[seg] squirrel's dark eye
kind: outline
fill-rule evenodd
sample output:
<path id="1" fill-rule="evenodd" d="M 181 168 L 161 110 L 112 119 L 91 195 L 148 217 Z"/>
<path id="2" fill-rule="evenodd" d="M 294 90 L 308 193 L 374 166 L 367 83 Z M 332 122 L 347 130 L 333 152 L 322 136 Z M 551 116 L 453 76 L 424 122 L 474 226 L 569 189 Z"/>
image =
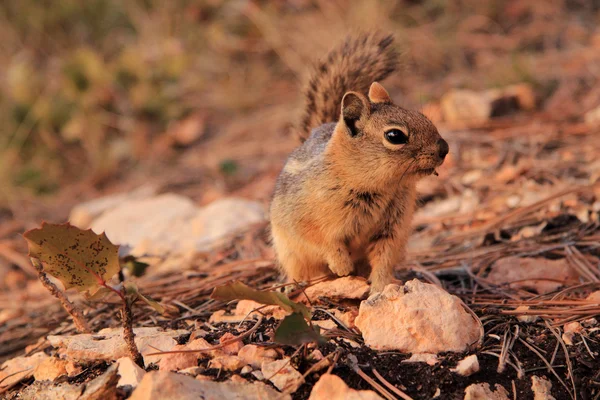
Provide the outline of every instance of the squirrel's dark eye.
<path id="1" fill-rule="evenodd" d="M 404 132 L 399 129 L 392 129 L 388 131 L 386 131 L 384 135 L 387 141 L 394 145 L 405 144 L 408 142 L 408 137 Z"/>

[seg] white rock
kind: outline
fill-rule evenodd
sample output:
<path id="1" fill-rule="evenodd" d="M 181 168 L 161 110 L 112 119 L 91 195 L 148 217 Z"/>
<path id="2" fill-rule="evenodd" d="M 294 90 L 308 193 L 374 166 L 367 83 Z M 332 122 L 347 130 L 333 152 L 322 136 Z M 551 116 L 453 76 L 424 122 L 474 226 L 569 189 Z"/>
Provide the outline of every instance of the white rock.
<path id="1" fill-rule="evenodd" d="M 224 353 L 230 355 L 237 355 L 240 349 L 244 347 L 242 340 L 238 340 L 221 348 Z M 229 332 L 224 333 L 219 339 L 219 343 L 222 344 L 231 340 L 236 339 L 236 336 Z"/>
<path id="2" fill-rule="evenodd" d="M 235 198 L 224 198 L 215 201 L 202 208 L 191 222 L 194 236 L 202 239 L 198 241 L 197 248 L 206 250 L 212 247 L 213 243 L 235 232 L 246 228 L 250 225 L 266 221 L 266 213 L 264 208 L 260 203 L 243 199 Z"/>
<path id="3" fill-rule="evenodd" d="M 355 328 L 355 322 L 354 324 L 355 319 L 358 314 L 358 310 L 356 308 L 352 308 L 346 311 L 342 311 L 335 309 L 331 309 L 328 311 L 332 314 L 342 323 L 349 329 Z"/>
<path id="4" fill-rule="evenodd" d="M 197 353 L 193 352 L 173 353 L 162 355 L 159 364 L 159 369 L 169 371 L 177 371 L 188 368 L 197 366 L 199 358 L 205 358 L 209 356 L 221 355 L 222 354 L 220 350 L 215 350 L 208 352 L 199 352 Z M 200 350 L 214 347 L 201 337 L 186 344 L 173 346 L 170 351 L 177 351 Z"/>
<path id="5" fill-rule="evenodd" d="M 584 114 L 584 120 L 587 125 L 591 127 L 595 127 L 600 125 L 600 106 L 599 106 L 595 108 L 591 110 L 590 110 Z"/>
<path id="6" fill-rule="evenodd" d="M 35 380 L 41 381 L 44 380 L 53 381 L 57 378 L 63 375 L 67 375 L 66 367 L 68 362 L 65 360 L 54 357 L 48 357 L 41 362 L 36 368 L 33 374 Z"/>
<path id="7" fill-rule="evenodd" d="M 480 368 L 477 356 L 478 355 L 474 354 L 466 357 L 462 360 L 458 362 L 456 368 L 450 370 L 463 376 L 469 376 L 479 371 Z"/>
<path id="8" fill-rule="evenodd" d="M 273 361 L 279 358 L 279 353 L 274 349 L 270 349 L 252 344 L 249 344 L 242 347 L 239 351 L 238 356 L 243 359 L 246 364 L 248 364 L 254 368 L 261 368 L 263 362 L 267 361 L 268 362 Z"/>
<path id="9" fill-rule="evenodd" d="M 508 393 L 504 387 L 498 384 L 495 385 L 495 391 L 491 391 L 489 383 L 481 383 L 477 384 L 473 384 L 469 386 L 465 389 L 465 395 L 464 400 L 509 400 Z"/>
<path id="10" fill-rule="evenodd" d="M 264 361 L 261 367 L 261 371 L 264 377 L 270 381 L 281 391 L 285 391 L 292 393 L 296 391 L 303 381 L 302 375 L 290 365 L 290 360 L 287 356 L 285 359 L 274 361 Z"/>
<path id="11" fill-rule="evenodd" d="M 314 386 L 310 395 L 309 400 L 378 400 L 383 399 L 376 392 L 369 390 L 362 390 L 360 391 L 349 388 L 343 380 L 337 376 L 332 374 L 324 374 Z"/>
<path id="12" fill-rule="evenodd" d="M 551 382 L 546 379 L 545 377 L 531 376 L 532 386 L 532 390 L 534 394 L 534 400 L 557 400 L 551 394 L 551 390 L 552 386 Z"/>
<path id="13" fill-rule="evenodd" d="M 91 361 L 102 360 L 111 361 L 128 356 L 127 348 L 122 336 L 122 328 L 107 328 L 100 331 L 96 334 L 81 334 L 69 336 L 55 336 L 51 335 L 47 337 L 48 341 L 52 346 L 65 349 L 65 353 L 68 358 L 75 361 Z M 157 352 L 156 348 L 162 351 L 170 351 L 177 343 L 173 338 L 187 334 L 188 332 L 184 330 L 163 331 L 159 328 L 153 327 L 141 327 L 139 328 L 134 328 L 135 340 L 138 349 L 143 356 L 145 365 L 152 363 L 156 363 L 161 359 L 161 355 L 149 356 L 147 354 Z"/>
<path id="14" fill-rule="evenodd" d="M 104 231 L 113 243 L 131 247 L 131 254 L 136 256 L 172 253 L 186 256 L 193 252 L 209 250 L 219 244 L 218 240 L 249 226 L 267 220 L 264 208 L 260 203 L 236 198 L 227 198 L 218 200 L 202 208 L 198 208 L 192 200 L 184 196 L 168 193 L 152 197 L 134 198 L 126 197 L 115 203 L 111 200 L 110 207 L 90 223 L 91 227 L 97 234 Z"/>
<path id="15" fill-rule="evenodd" d="M 112 399 L 118 398 L 116 385 L 118 380 L 116 365 L 112 365 L 101 375 L 88 382 L 79 385 L 65 383 L 61 384 L 57 384 L 47 381 L 38 381 L 19 392 L 19 400 L 89 400 Z"/>
<path id="16" fill-rule="evenodd" d="M 478 340 L 480 333 L 478 324 L 469 313 L 465 311 L 460 300 L 437 286 L 424 283 L 414 279 L 403 286 L 389 285 L 380 293 L 376 293 L 361 303 L 358 316 L 355 321 L 356 325 L 361 331 L 366 345 L 377 350 L 397 350 L 409 353 L 435 353 L 447 351 L 463 351 Z"/>
<path id="17" fill-rule="evenodd" d="M 411 357 L 400 362 L 405 363 L 411 363 L 424 362 L 431 366 L 436 365 L 439 361 L 439 360 L 436 354 L 426 353 L 415 353 L 411 355 Z"/>
<path id="18" fill-rule="evenodd" d="M 138 366 L 131 358 L 127 357 L 123 357 L 117 360 L 117 372 L 120 377 L 116 387 L 130 386 L 134 388 L 139 384 L 145 374 L 145 370 Z"/>
<path id="19" fill-rule="evenodd" d="M 46 353 L 40 352 L 27 357 L 18 357 L 5 361 L 0 367 L 0 387 L 10 387 L 22 380 L 33 376 L 35 369 L 47 359 L 50 357 L 45 354 Z"/>
<path id="20" fill-rule="evenodd" d="M 220 369 L 227 371 L 234 371 L 239 370 L 247 364 L 239 356 L 224 355 L 222 356 L 218 356 L 209 361 L 209 368 Z"/>
<path id="21" fill-rule="evenodd" d="M 600 304 L 600 290 L 596 291 L 591 293 L 591 294 L 587 296 L 586 300 L 594 302 Z"/>
<path id="22" fill-rule="evenodd" d="M 69 223 L 82 229 L 88 229 L 93 220 L 97 218 L 103 213 L 108 210 L 113 209 L 125 202 L 135 200 L 139 200 L 153 196 L 156 192 L 155 188 L 151 186 L 143 186 L 130 192 L 126 192 L 107 196 L 95 199 L 75 206 L 71 211 L 69 217 Z"/>
<path id="23" fill-rule="evenodd" d="M 160 254 L 164 252 L 182 252 L 194 247 L 194 243 L 189 240 L 194 238 L 191 225 L 189 221 L 197 215 L 198 209 L 190 199 L 176 194 L 162 194 L 157 196 L 143 199 L 126 201 L 115 207 L 106 211 L 97 219 L 92 222 L 91 227 L 96 233 L 105 232 L 109 239 L 115 244 L 126 245 L 133 249 L 131 253 L 139 257 L 137 246 L 154 248 L 154 252 Z"/>
<path id="24" fill-rule="evenodd" d="M 275 390 L 260 382 L 252 383 L 218 382 L 197 379 L 200 375 L 196 379 L 189 376 L 163 371 L 153 371 L 146 374 L 138 386 L 131 395 L 130 400 L 162 400 L 166 399 L 189 400 L 203 399 L 208 400 L 263 400 L 290 399 L 290 395 L 283 395 Z"/>
<path id="25" fill-rule="evenodd" d="M 583 327 L 582 326 L 579 322 L 575 321 L 568 323 L 563 326 L 564 332 L 567 332 L 580 333 L 583 331 Z"/>
<path id="26" fill-rule="evenodd" d="M 578 276 L 565 259 L 552 260 L 540 257 L 534 258 L 511 257 L 500 258 L 492 266 L 490 272 L 487 277 L 487 280 L 497 285 L 508 285 L 516 288 L 531 289 L 535 290 L 538 294 L 545 294 L 554 291 L 564 285 L 572 284 L 577 282 Z"/>
<path id="27" fill-rule="evenodd" d="M 368 283 L 364 278 L 355 276 L 345 276 L 347 277 L 338 278 L 333 280 L 321 282 L 306 288 L 304 292 L 311 301 L 316 300 L 320 297 L 325 297 L 338 300 L 341 299 L 363 299 L 368 295 L 370 288 Z"/>
<path id="28" fill-rule="evenodd" d="M 532 323 L 538 320 L 540 316 L 529 314 L 524 314 L 522 315 L 518 315 L 517 318 L 518 321 L 526 323 Z M 530 309 L 530 307 L 528 306 L 519 306 L 514 310 L 517 311 L 526 311 Z"/>
<path id="29" fill-rule="evenodd" d="M 320 320 L 312 321 L 313 325 L 318 325 L 321 329 L 325 330 L 329 330 L 337 328 L 337 324 L 332 320 L 330 319 L 326 319 L 328 320 Z"/>
<path id="30" fill-rule="evenodd" d="M 243 367 L 240 372 L 241 375 L 245 375 L 250 374 L 253 370 L 253 368 L 249 365 L 247 365 Z"/>
<path id="31" fill-rule="evenodd" d="M 474 123 L 479 123 L 485 121 L 490 118 L 492 110 L 491 99 L 484 93 L 474 91 L 465 89 L 455 89 L 444 95 L 441 100 L 441 106 L 444 120 L 453 123 L 459 122 Z"/>
<path id="32" fill-rule="evenodd" d="M 251 373 L 257 380 L 262 381 L 266 378 L 264 377 L 263 373 L 259 370 L 255 370 L 257 371 L 252 371 L 252 373 Z"/>
<path id="33" fill-rule="evenodd" d="M 272 316 L 277 319 L 283 319 L 288 313 L 279 307 L 274 305 L 266 306 L 260 303 L 256 302 L 252 300 L 240 300 L 236 306 L 234 313 L 236 315 L 243 318 L 247 318 L 260 315 L 268 315 Z M 260 309 L 260 311 L 253 311 L 257 309 Z"/>
<path id="34" fill-rule="evenodd" d="M 177 371 L 181 374 L 184 374 L 189 375 L 195 377 L 201 374 L 206 370 L 202 367 L 196 366 L 194 367 L 190 367 Z"/>

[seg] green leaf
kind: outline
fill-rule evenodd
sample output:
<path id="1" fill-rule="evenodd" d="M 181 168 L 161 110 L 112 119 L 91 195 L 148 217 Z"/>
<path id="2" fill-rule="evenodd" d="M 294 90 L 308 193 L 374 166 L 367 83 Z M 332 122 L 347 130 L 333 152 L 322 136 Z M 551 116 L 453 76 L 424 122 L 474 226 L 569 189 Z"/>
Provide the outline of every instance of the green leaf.
<path id="1" fill-rule="evenodd" d="M 315 342 L 321 344 L 325 343 L 325 338 L 321 336 L 319 326 L 315 325 L 311 327 L 307 323 L 303 316 L 298 313 L 294 313 L 285 317 L 275 331 L 274 341 L 281 344 L 290 345 L 300 345 L 306 343 L 311 343 Z"/>
<path id="2" fill-rule="evenodd" d="M 43 223 L 41 228 L 29 230 L 23 234 L 29 248 L 29 256 L 39 259 L 44 266 L 44 271 L 60 280 L 64 285 L 66 289 L 74 288 L 81 292 L 88 290 L 93 294 L 103 284 L 120 270 L 118 251 L 118 246 L 113 245 L 104 234 L 98 235 L 91 230 L 82 230 L 69 224 L 55 224 Z"/>
<path id="3" fill-rule="evenodd" d="M 303 304 L 294 302 L 289 299 L 285 294 L 274 291 L 260 291 L 252 288 L 238 281 L 231 284 L 216 287 L 211 295 L 212 299 L 224 301 L 241 300 L 241 299 L 252 300 L 262 304 L 279 306 L 284 310 L 291 313 L 300 313 L 305 319 L 311 319 L 311 311 Z"/>
<path id="4" fill-rule="evenodd" d="M 158 302 L 147 297 L 142 294 L 134 283 L 127 283 L 125 287 L 127 294 L 134 296 L 143 301 L 151 307 L 161 314 L 165 314 L 166 310 L 164 306 L 163 306 Z"/>
<path id="5" fill-rule="evenodd" d="M 122 268 L 129 270 L 132 276 L 139 277 L 144 275 L 145 271 L 149 265 L 148 263 L 141 262 L 137 260 L 137 258 L 131 255 L 127 255 L 121 259 Z"/>

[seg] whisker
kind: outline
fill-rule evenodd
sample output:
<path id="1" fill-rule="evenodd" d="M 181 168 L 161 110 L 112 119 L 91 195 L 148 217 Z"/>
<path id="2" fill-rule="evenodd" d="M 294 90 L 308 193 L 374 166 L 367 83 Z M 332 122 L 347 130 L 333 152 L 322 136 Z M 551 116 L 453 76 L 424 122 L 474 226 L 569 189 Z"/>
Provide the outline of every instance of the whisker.
<path id="1" fill-rule="evenodd" d="M 413 159 L 411 163 L 409 163 L 407 167 L 403 173 L 400 179 L 401 182 L 403 178 L 406 173 L 411 166 L 416 162 L 416 158 L 414 159 Z"/>

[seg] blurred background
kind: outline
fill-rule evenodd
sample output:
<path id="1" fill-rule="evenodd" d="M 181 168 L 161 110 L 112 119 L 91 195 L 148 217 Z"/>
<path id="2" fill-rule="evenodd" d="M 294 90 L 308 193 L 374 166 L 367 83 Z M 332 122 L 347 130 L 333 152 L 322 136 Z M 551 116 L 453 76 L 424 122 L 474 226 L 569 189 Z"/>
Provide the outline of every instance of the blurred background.
<path id="1" fill-rule="evenodd" d="M 125 190 L 149 179 L 186 193 L 202 204 L 248 186 L 244 195 L 267 200 L 276 174 L 296 141 L 288 131 L 299 110 L 302 84 L 312 63 L 348 33 L 375 27 L 395 34 L 398 48 L 404 55 L 403 69 L 386 82 L 397 103 L 426 110 L 452 88 L 482 90 L 526 82 L 536 92 L 536 110 L 567 118 L 579 117 L 598 104 L 598 90 L 591 94 L 599 76 L 600 31 L 599 1 L 571 0 L 528 1 L 522 0 L 325 1 L 311 0 L 245 1 L 69 0 L 54 1 L 20 0 L 0 3 L 0 220 L 51 215 L 53 220 L 65 219 L 71 205 L 106 192 Z"/>

